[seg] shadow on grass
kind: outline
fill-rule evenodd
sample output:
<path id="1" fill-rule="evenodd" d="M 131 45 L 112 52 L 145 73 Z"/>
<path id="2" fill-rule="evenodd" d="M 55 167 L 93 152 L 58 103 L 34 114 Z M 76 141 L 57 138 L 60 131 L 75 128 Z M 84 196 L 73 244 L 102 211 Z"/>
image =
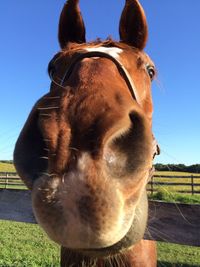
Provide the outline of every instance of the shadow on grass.
<path id="1" fill-rule="evenodd" d="M 160 261 L 158 261 L 158 263 L 157 267 L 200 267 L 199 265 L 195 265 L 191 264 L 190 266 L 190 264 L 176 263 L 172 263 Z"/>

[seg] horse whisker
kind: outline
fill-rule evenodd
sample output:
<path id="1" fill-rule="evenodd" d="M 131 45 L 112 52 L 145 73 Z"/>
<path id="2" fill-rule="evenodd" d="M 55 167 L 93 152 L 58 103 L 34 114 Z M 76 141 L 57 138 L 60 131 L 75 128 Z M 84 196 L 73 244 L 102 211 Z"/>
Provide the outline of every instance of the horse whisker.
<path id="1" fill-rule="evenodd" d="M 49 173 L 48 173 L 43 172 L 39 174 L 44 175 L 45 175 L 49 177 L 50 177 Z"/>
<path id="2" fill-rule="evenodd" d="M 40 159 L 49 160 L 49 157 L 47 157 L 43 156 L 45 157 L 40 157 Z"/>
<path id="3" fill-rule="evenodd" d="M 74 147 L 68 147 L 69 150 L 79 151 L 80 150 Z"/>
<path id="4" fill-rule="evenodd" d="M 169 239 L 164 238 L 163 236 L 167 237 L 168 238 L 170 237 L 166 234 L 155 228 L 151 226 L 148 226 L 149 229 L 152 229 L 156 234 L 156 231 L 159 235 L 159 236 L 163 241 L 168 242 L 169 242 Z"/>
<path id="5" fill-rule="evenodd" d="M 147 226 L 146 230 L 148 233 L 148 234 L 153 241 L 154 239 L 152 235 Z"/>
<path id="6" fill-rule="evenodd" d="M 55 173 L 50 173 L 49 176 L 53 176 L 51 177 L 56 176 L 58 175 Z"/>
<path id="7" fill-rule="evenodd" d="M 173 202 L 173 203 L 176 207 L 181 216 L 185 221 L 191 225 L 194 225 L 192 223 L 188 221 L 188 220 L 183 214 L 177 204 L 173 199 L 173 194 L 170 193 L 172 192 L 170 192 L 163 187 L 163 191 L 164 190 L 171 195 Z"/>
<path id="8" fill-rule="evenodd" d="M 55 109 L 59 109 L 61 107 L 42 107 L 40 108 L 36 108 L 39 110 L 48 110 Z"/>

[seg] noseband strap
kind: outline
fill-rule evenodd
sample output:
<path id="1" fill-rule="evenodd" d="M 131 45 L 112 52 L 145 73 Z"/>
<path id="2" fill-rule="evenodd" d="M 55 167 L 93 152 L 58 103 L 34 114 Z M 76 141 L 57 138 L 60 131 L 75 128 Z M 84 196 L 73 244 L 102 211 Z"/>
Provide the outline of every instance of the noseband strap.
<path id="1" fill-rule="evenodd" d="M 110 59 L 116 66 L 120 74 L 123 78 L 124 79 L 133 98 L 135 100 L 140 104 L 139 98 L 134 83 L 129 74 L 125 68 L 121 63 L 121 62 L 109 54 L 104 52 L 96 51 L 92 51 L 90 52 L 86 52 L 78 54 L 72 59 L 70 65 L 68 66 L 66 71 L 61 82 L 62 87 L 63 86 L 65 81 L 68 80 L 77 62 L 78 62 L 84 59 L 84 58 L 88 58 L 97 57 Z"/>

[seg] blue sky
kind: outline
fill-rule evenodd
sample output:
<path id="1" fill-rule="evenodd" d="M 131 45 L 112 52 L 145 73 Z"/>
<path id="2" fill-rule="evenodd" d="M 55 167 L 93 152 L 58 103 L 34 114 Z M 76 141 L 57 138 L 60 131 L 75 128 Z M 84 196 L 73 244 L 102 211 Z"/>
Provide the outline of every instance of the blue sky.
<path id="1" fill-rule="evenodd" d="M 147 16 L 149 27 L 149 40 L 146 51 L 153 58 L 158 70 L 158 80 L 153 82 L 152 88 L 154 103 L 154 132 L 161 146 L 162 154 L 155 161 L 165 163 L 182 163 L 189 164 L 200 163 L 200 41 L 200 0 L 186 0 L 167 1 L 155 0 L 141 0 Z M 50 82 L 46 71 L 49 60 L 59 49 L 57 38 L 57 27 L 60 12 L 65 0 L 36 0 L 32 1 L 22 0 L 1 0 L 0 5 L 1 14 L 0 23 L 1 40 L 0 45 L 0 58 L 1 62 L 0 73 L 0 100 L 0 159 L 11 159 L 15 141 L 35 101 L 48 91 Z M 95 0 L 91 1 L 80 0 L 81 7 L 87 30 L 87 39 L 92 40 L 98 37 L 105 38 L 109 35 L 118 40 L 118 22 L 125 0 Z"/>

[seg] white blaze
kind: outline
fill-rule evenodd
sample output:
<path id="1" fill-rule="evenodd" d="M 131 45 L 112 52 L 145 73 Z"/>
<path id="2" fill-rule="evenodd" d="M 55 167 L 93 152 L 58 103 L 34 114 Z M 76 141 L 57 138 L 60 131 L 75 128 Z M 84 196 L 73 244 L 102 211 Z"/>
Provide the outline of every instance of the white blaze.
<path id="1" fill-rule="evenodd" d="M 119 59 L 120 52 L 121 54 L 123 51 L 122 49 L 115 47 L 90 47 L 85 49 L 89 52 L 95 52 L 95 51 L 99 52 L 103 52 L 110 55 L 115 58 L 118 59 Z"/>

